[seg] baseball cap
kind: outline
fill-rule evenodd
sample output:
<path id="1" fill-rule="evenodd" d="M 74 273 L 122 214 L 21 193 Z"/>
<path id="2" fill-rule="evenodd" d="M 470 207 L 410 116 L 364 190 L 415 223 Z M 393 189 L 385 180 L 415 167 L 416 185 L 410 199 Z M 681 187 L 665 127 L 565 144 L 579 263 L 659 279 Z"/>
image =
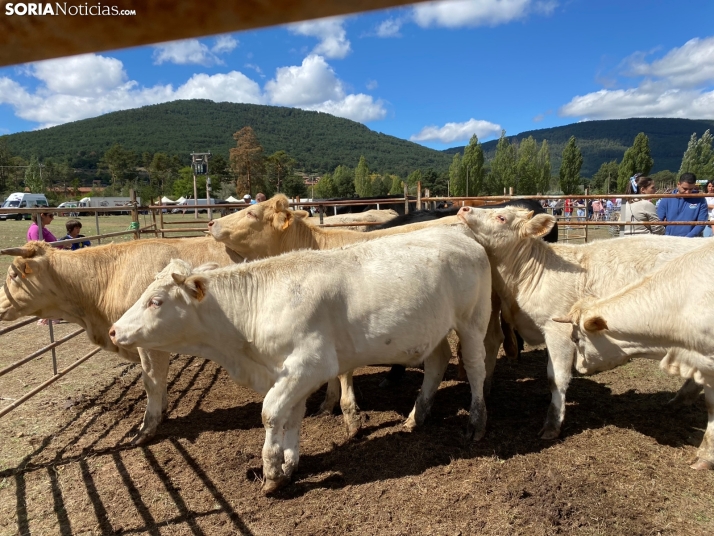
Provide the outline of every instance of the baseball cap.
<path id="1" fill-rule="evenodd" d="M 245 200 L 249 200 L 251 199 L 251 195 L 249 194 L 245 194 L 243 198 Z"/>

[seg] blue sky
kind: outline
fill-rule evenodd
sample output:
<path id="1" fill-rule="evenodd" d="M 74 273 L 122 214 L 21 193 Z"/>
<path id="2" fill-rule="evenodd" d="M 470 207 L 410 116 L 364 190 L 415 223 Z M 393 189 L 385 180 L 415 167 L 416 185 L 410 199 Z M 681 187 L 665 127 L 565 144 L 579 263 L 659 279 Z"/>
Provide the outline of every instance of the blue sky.
<path id="1" fill-rule="evenodd" d="M 636 117 L 714 118 L 714 3 L 709 0 L 666 1 L 552 0 L 462 0 L 430 3 L 266 29 L 60 59 L 0 69 L 0 134 L 36 129 L 124 109 L 185 98 L 289 106 L 322 111 L 359 121 L 372 129 L 439 149 L 465 144 L 474 132 L 483 141 L 496 138 L 503 128 L 510 134 L 585 120 Z"/>

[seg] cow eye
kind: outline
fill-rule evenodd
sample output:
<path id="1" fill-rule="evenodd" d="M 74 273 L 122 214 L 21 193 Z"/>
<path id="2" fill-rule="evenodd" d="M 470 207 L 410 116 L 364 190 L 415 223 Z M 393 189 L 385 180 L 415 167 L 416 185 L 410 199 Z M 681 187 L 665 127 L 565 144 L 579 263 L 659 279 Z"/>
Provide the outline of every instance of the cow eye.
<path id="1" fill-rule="evenodd" d="M 497 215 L 496 219 L 501 223 L 505 223 L 506 222 L 506 218 L 500 215 Z"/>
<path id="2" fill-rule="evenodd" d="M 155 297 L 151 299 L 149 303 L 150 307 L 152 307 L 157 308 L 161 306 L 163 302 L 160 298 Z"/>
<path id="3" fill-rule="evenodd" d="M 250 211 L 248 211 L 247 215 L 248 217 L 253 219 L 257 219 L 257 217 L 254 212 Z"/>

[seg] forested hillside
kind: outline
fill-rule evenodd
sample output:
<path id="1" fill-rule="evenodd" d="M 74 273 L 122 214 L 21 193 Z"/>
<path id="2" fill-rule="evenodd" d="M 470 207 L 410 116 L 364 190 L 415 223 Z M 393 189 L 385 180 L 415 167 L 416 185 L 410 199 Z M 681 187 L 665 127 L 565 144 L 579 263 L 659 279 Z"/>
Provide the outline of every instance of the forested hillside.
<path id="1" fill-rule="evenodd" d="M 550 147 L 553 172 L 559 170 L 562 151 L 571 136 L 575 137 L 583 157 L 582 176 L 589 177 L 595 173 L 603 162 L 622 159 L 625 150 L 631 146 L 636 135 L 642 131 L 648 136 L 650 149 L 654 162 L 652 173 L 667 169 L 676 172 L 679 168 L 690 137 L 695 132 L 700 136 L 708 129 L 714 130 L 714 120 L 669 119 L 665 118 L 633 118 L 618 120 L 587 121 L 559 127 L 523 132 L 513 136 L 506 135 L 511 142 L 515 138 L 520 141 L 531 136 L 539 143 L 546 139 Z M 491 160 L 495 155 L 497 140 L 482 143 L 486 161 Z M 444 150 L 448 154 L 463 153 L 464 146 Z"/>
<path id="2" fill-rule="evenodd" d="M 405 176 L 416 168 L 433 168 L 439 171 L 448 169 L 451 156 L 405 140 L 375 132 L 359 123 L 327 114 L 290 108 L 247 104 L 217 103 L 207 100 L 190 100 L 173 102 L 117 112 L 37 131 L 19 133 L 6 136 L 7 145 L 11 152 L 26 159 L 35 154 L 41 161 L 48 157 L 72 159 L 75 167 L 92 166 L 115 142 L 137 154 L 159 152 L 179 155 L 189 163 L 189 152 L 208 151 L 228 157 L 228 150 L 236 145 L 232 135 L 245 126 L 251 126 L 267 155 L 282 149 L 297 161 L 297 168 L 312 172 L 332 171 L 339 165 L 356 166 L 362 155 L 368 160 L 371 170 L 381 173 L 394 173 Z"/>

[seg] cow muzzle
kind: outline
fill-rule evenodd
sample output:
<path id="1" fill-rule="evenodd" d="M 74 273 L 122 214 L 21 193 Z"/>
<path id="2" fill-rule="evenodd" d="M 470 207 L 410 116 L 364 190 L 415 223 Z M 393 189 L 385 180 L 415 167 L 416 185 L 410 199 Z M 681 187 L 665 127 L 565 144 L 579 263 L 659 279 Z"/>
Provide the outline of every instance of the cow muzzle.
<path id="1" fill-rule="evenodd" d="M 109 336 L 111 341 L 115 346 L 126 347 L 132 347 L 133 345 L 130 339 L 125 332 L 115 324 L 111 326 L 109 332 Z"/>

